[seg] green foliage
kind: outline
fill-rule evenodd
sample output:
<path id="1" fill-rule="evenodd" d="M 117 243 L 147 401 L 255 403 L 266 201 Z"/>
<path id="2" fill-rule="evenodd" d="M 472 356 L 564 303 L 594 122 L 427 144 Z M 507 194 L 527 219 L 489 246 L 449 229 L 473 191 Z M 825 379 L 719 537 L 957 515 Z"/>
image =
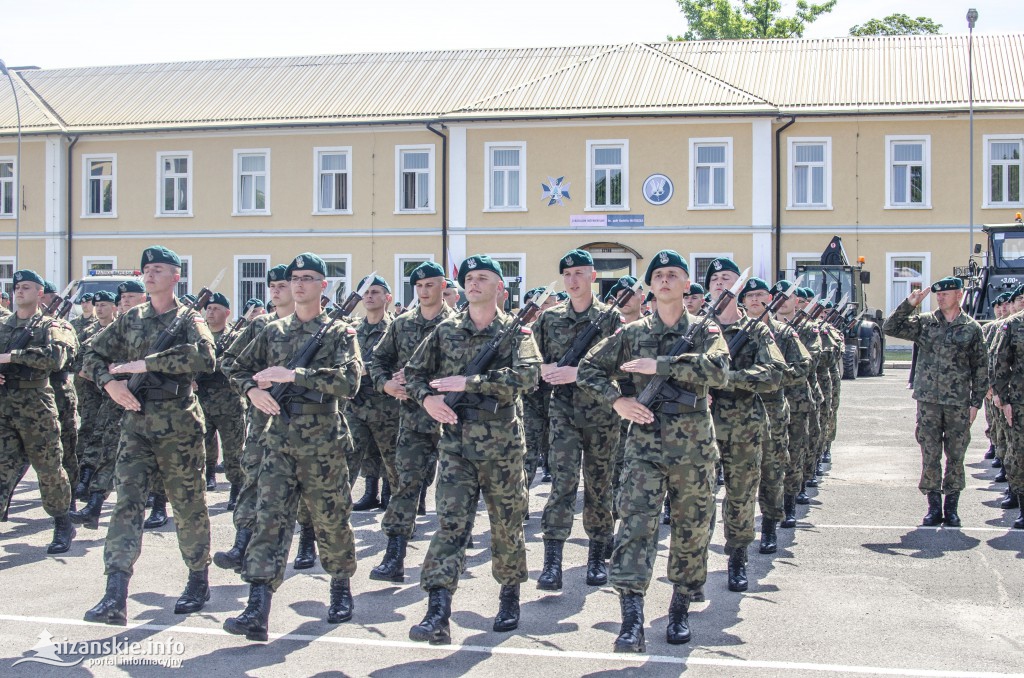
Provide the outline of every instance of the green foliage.
<path id="1" fill-rule="evenodd" d="M 943 25 L 936 23 L 928 17 L 919 17 L 915 19 L 901 13 L 894 13 L 882 19 L 873 19 L 863 24 L 853 26 L 849 31 L 850 36 L 865 36 L 880 35 L 884 36 L 907 35 L 940 34 Z"/>
<path id="2" fill-rule="evenodd" d="M 668 40 L 698 40 L 802 37 L 806 25 L 813 22 L 821 15 L 832 11 L 838 0 L 828 0 L 814 5 L 807 0 L 797 0 L 795 16 L 780 16 L 782 5 L 780 0 L 743 0 L 737 5 L 731 4 L 730 0 L 676 0 L 687 22 L 687 30 L 684 35 L 675 37 L 669 36 Z"/>

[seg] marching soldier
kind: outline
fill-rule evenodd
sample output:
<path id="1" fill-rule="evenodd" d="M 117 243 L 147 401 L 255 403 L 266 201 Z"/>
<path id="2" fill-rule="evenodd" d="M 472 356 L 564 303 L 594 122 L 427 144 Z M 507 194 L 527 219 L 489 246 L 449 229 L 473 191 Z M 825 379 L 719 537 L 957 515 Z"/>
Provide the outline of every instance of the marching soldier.
<path id="1" fill-rule="evenodd" d="M 44 510 L 55 520 L 53 538 L 47 549 L 48 555 L 68 552 L 75 531 L 68 514 L 72 498 L 69 478 L 62 464 L 62 450 L 57 408 L 48 375 L 62 368 L 70 351 L 77 349 L 77 339 L 68 323 L 41 316 L 39 306 L 45 281 L 33 270 L 19 270 L 13 274 L 15 311 L 0 323 L 0 413 L 0 507 L 6 508 L 28 462 L 35 469 Z M 32 327 L 32 336 L 25 348 L 11 348 L 11 339 L 24 327 Z"/>
<path id="2" fill-rule="evenodd" d="M 705 296 L 707 293 L 704 287 L 700 283 L 692 282 L 688 293 L 683 298 L 683 302 L 686 309 L 691 315 L 699 315 L 706 300 Z"/>
<path id="3" fill-rule="evenodd" d="M 88 326 L 95 324 L 97 320 L 94 307 L 94 295 L 91 293 L 85 293 L 80 297 L 79 301 L 82 312 L 80 316 L 70 321 L 70 323 L 80 338 Z"/>
<path id="4" fill-rule="evenodd" d="M 943 523 L 951 527 L 959 527 L 958 496 L 965 486 L 964 458 L 970 439 L 970 430 L 988 387 L 988 357 L 980 325 L 962 311 L 963 281 L 955 277 L 946 277 L 932 285 L 930 291 L 936 294 L 937 311 L 925 313 L 915 312 L 930 292 L 926 289 L 913 291 L 885 322 L 883 328 L 887 335 L 914 342 L 917 352 L 916 367 L 912 375 L 913 397 L 918 403 L 916 436 L 922 451 L 922 472 L 919 488 L 927 497 L 929 508 L 922 525 L 933 526 Z M 1005 379 L 995 388 L 996 394 L 1009 399 L 1013 397 Z M 945 456 L 945 473 L 941 466 Z M 997 371 L 1004 378 L 1006 373 Z"/>
<path id="5" fill-rule="evenodd" d="M 994 406 L 1000 410 L 1003 418 L 1003 434 L 1006 438 L 1003 465 L 1008 484 L 1008 495 L 1016 498 L 1016 508 L 1020 509 L 1019 517 L 1013 523 L 1014 529 L 1024 529 L 1024 407 L 1024 387 L 1024 314 L 1017 312 L 999 322 L 991 358 L 990 367 Z M 1018 286 L 1010 296 L 1009 304 L 1024 297 L 1024 286 Z M 1014 508 L 1013 502 L 1003 502 L 1003 508 Z"/>
<path id="6" fill-rule="evenodd" d="M 539 467 L 548 468 L 549 434 L 548 402 L 550 398 L 551 387 L 541 380 L 538 387 L 523 396 L 523 414 L 524 434 L 527 451 L 524 465 L 526 487 L 528 491 Z M 543 287 L 537 287 L 526 292 L 523 297 L 524 305 L 545 291 Z M 544 309 L 540 307 L 528 319 L 527 326 L 531 327 Z M 547 307 L 555 305 L 552 294 L 544 302 Z"/>
<path id="7" fill-rule="evenodd" d="M 128 582 L 141 551 L 143 514 L 150 485 L 159 476 L 174 510 L 180 553 L 189 570 L 188 582 L 174 608 L 175 615 L 201 611 L 209 597 L 210 527 L 205 500 L 203 476 L 204 450 L 204 419 L 191 385 L 197 374 L 215 369 L 213 340 L 204 320 L 195 312 L 183 307 L 173 295 L 181 272 L 181 260 L 172 250 L 156 245 L 143 251 L 141 269 L 150 301 L 132 309 L 91 340 L 84 357 L 84 369 L 126 412 L 122 420 L 116 467 L 117 502 L 111 516 L 103 554 L 108 585 L 103 599 L 85 614 L 85 620 L 125 626 Z M 146 354 L 150 347 L 180 314 L 184 321 L 171 347 L 159 352 Z M 146 387 L 135 397 L 126 382 L 115 379 L 119 374 L 148 374 Z"/>
<path id="8" fill-rule="evenodd" d="M 985 410 L 988 426 L 986 433 L 991 442 L 989 450 L 985 457 L 1002 459 L 1006 458 L 1006 423 L 1001 411 L 994 403 L 994 390 L 990 387 L 985 400 Z M 995 298 L 993 303 L 994 321 L 983 325 L 983 333 L 989 353 L 990 373 L 999 329 L 1002 325 L 1002 320 L 1008 316 L 1007 312 L 1012 292 L 1003 292 Z M 1007 509 L 1015 509 L 1020 507 L 1017 494 L 1007 487 L 1006 493 L 1000 504 L 1000 508 Z M 1007 480 L 1004 465 L 1000 470 L 1002 481 L 997 475 L 996 482 L 1003 482 Z"/>

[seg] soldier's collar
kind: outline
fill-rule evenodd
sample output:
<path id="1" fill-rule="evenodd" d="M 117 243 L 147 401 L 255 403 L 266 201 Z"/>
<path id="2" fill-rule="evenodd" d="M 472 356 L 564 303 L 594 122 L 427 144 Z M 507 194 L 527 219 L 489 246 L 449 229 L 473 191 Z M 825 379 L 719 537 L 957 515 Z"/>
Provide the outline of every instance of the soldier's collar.
<path id="1" fill-rule="evenodd" d="M 586 316 L 590 313 L 593 308 L 594 310 L 599 302 L 596 296 L 592 292 L 591 297 L 591 302 L 586 309 L 580 312 L 577 312 L 574 307 L 570 298 L 566 303 L 567 314 L 569 317 L 574 319 Z"/>

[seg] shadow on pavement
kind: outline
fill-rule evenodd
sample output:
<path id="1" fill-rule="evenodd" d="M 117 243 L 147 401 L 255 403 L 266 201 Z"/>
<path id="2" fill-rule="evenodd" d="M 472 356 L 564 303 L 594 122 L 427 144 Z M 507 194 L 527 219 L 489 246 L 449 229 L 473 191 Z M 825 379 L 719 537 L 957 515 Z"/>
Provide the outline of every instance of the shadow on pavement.
<path id="1" fill-rule="evenodd" d="M 941 557 L 948 552 L 965 551 L 976 547 L 981 543 L 979 539 L 974 538 L 955 528 L 949 529 L 919 528 L 911 531 L 901 536 L 899 542 L 893 543 L 864 543 L 862 547 L 883 555 L 908 556 L 914 558 L 932 559 Z"/>

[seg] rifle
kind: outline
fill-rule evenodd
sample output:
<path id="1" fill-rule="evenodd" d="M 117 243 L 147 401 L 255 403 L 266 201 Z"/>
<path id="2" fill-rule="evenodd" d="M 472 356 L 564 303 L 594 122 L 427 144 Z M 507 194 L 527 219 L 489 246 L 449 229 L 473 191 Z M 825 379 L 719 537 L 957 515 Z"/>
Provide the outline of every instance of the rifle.
<path id="1" fill-rule="evenodd" d="M 843 314 L 850 302 L 848 293 L 844 293 L 844 295 L 840 300 L 837 305 L 826 314 L 825 321 L 838 327 L 837 321 L 844 316 Z"/>
<path id="2" fill-rule="evenodd" d="M 51 313 L 53 317 L 62 319 L 66 318 L 73 306 L 71 291 L 73 283 L 70 283 L 59 298 L 55 298 L 46 312 L 49 316 Z"/>
<path id="3" fill-rule="evenodd" d="M 776 312 L 780 306 L 793 296 L 802 281 L 802 274 L 787 290 L 775 296 L 772 301 L 755 320 L 755 323 L 763 321 L 765 317 Z M 736 355 L 738 351 L 744 347 L 749 338 L 749 330 L 747 329 L 750 325 L 746 327 L 742 328 L 728 341 L 728 347 L 731 355 Z"/>
<path id="4" fill-rule="evenodd" d="M 595 338 L 599 335 L 602 325 L 639 291 L 642 286 L 642 282 L 638 281 L 631 287 L 624 291 L 611 307 L 600 313 L 595 320 L 590 320 L 584 328 L 578 332 L 571 346 L 557 363 L 557 367 L 577 366 L 591 346 Z"/>
<path id="5" fill-rule="evenodd" d="M 506 338 L 515 334 L 525 324 L 525 320 L 534 309 L 540 308 L 552 292 L 555 282 L 553 281 L 542 294 L 538 295 L 525 304 L 514 318 L 513 322 L 500 331 L 482 348 L 465 369 L 464 376 L 474 376 L 485 372 L 497 357 L 500 346 Z M 463 392 L 450 392 L 444 395 L 444 403 L 453 410 L 460 405 L 469 405 L 463 402 L 467 394 Z M 476 398 L 472 403 L 474 407 L 496 413 L 498 409 L 498 404 L 496 400 L 488 398 Z"/>
<path id="6" fill-rule="evenodd" d="M 4 352 L 8 353 L 26 348 L 32 340 L 36 329 L 42 321 L 53 314 L 63 300 L 63 297 L 56 297 L 41 312 L 34 315 L 25 326 L 15 329 L 6 346 Z M 20 366 L 9 363 L 0 365 L 0 375 L 7 375 Z M 70 284 L 64 294 L 68 294 L 71 288 Z M 7 392 L 7 387 L 3 385 L 3 391 Z"/>
<path id="7" fill-rule="evenodd" d="M 679 356 L 691 350 L 698 334 L 706 329 L 721 313 L 732 299 L 734 299 L 746 281 L 750 271 L 748 267 L 740 276 L 731 288 L 723 291 L 713 303 L 704 305 L 705 312 L 700 316 L 700 321 L 691 326 L 687 333 L 676 341 L 669 350 L 668 356 Z M 636 398 L 639 403 L 652 410 L 657 408 L 661 403 L 674 402 L 691 407 L 695 407 L 698 399 L 695 393 L 680 388 L 671 383 L 669 375 L 655 375 Z"/>
<path id="8" fill-rule="evenodd" d="M 376 272 L 369 274 L 362 286 L 350 293 L 343 304 L 334 308 L 320 326 L 296 354 L 292 356 L 286 364 L 287 369 L 293 370 L 300 367 L 308 367 L 322 346 L 327 332 L 335 322 L 349 315 L 355 308 L 373 283 Z M 322 403 L 326 395 L 314 390 L 295 387 L 292 383 L 278 382 L 271 388 L 270 394 L 281 408 L 280 413 L 284 422 L 290 422 L 291 418 L 287 410 L 287 404 L 293 399 L 300 396 L 309 401 Z"/>
<path id="9" fill-rule="evenodd" d="M 821 300 L 820 295 L 815 295 L 804 308 L 797 311 L 797 315 L 791 323 L 791 327 L 796 330 L 808 321 L 812 321 L 817 318 L 824 309 L 824 302 Z M 831 287 L 829 292 L 824 301 L 828 301 L 833 296 L 835 291 L 835 287 Z"/>

